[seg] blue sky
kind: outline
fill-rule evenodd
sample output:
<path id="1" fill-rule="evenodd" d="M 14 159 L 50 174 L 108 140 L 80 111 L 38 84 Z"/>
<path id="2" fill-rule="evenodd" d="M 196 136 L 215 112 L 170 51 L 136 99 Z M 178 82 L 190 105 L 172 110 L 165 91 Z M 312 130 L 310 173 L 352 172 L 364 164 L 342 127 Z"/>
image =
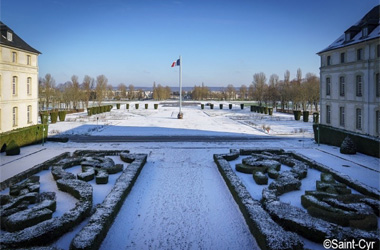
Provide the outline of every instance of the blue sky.
<path id="1" fill-rule="evenodd" d="M 34 48 L 42 52 L 39 58 L 39 67 L 40 77 L 50 72 L 58 84 L 69 80 L 73 74 L 77 75 L 81 82 L 85 74 L 95 77 L 103 73 L 115 87 L 120 83 L 131 84 L 138 86 L 152 86 L 154 81 L 158 84 L 173 86 L 178 86 L 178 67 L 171 68 L 171 63 L 181 55 L 183 60 L 183 86 L 199 85 L 203 82 L 208 86 L 226 86 L 231 83 L 236 87 L 251 83 L 255 73 L 264 72 L 268 77 L 273 73 L 278 74 L 282 80 L 285 71 L 289 70 L 293 79 L 299 67 L 305 75 L 308 71 L 319 75 L 320 58 L 315 54 L 328 46 L 347 29 L 365 15 L 370 9 L 379 4 L 378 0 L 242 0 L 235 1 L 187 0 L 102 0 L 0 0 L 0 19 Z"/>

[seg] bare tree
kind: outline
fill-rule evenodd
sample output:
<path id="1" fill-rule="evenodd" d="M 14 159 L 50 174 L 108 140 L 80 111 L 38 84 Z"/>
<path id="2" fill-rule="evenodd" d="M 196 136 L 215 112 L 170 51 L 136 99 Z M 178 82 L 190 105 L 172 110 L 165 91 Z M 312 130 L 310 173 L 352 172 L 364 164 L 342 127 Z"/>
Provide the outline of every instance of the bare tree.
<path id="1" fill-rule="evenodd" d="M 305 83 L 307 91 L 307 97 L 308 101 L 310 104 L 315 106 L 315 110 L 318 111 L 318 106 L 320 95 L 320 90 L 319 83 L 320 85 L 319 79 L 316 75 L 311 73 L 307 73 L 306 75 L 306 79 Z"/>
<path id="2" fill-rule="evenodd" d="M 131 84 L 129 85 L 128 94 L 128 98 L 129 100 L 133 100 L 135 97 L 135 89 L 133 85 Z"/>
<path id="3" fill-rule="evenodd" d="M 246 100 L 248 91 L 247 88 L 247 86 L 243 84 L 243 86 L 242 84 L 239 90 L 240 97 L 242 100 Z"/>
<path id="4" fill-rule="evenodd" d="M 278 91 L 279 80 L 279 76 L 275 74 L 272 74 L 269 79 L 269 85 L 267 89 L 267 99 L 272 102 L 272 107 L 276 107 L 276 104 L 279 99 L 280 101 L 280 95 Z"/>
<path id="5" fill-rule="evenodd" d="M 84 103 L 86 108 L 88 108 L 89 105 L 88 105 L 91 98 L 92 93 L 94 86 L 94 79 L 91 77 L 87 75 L 85 75 L 81 88 L 82 90 L 82 99 Z"/>
<path id="6" fill-rule="evenodd" d="M 231 100 L 237 99 L 236 98 L 236 91 L 235 87 L 231 84 L 230 83 L 227 87 L 226 92 L 226 99 Z"/>
<path id="7" fill-rule="evenodd" d="M 44 100 L 44 101 L 46 104 L 46 108 L 48 109 L 50 105 L 49 104 L 54 101 L 55 87 L 55 81 L 51 74 L 46 74 L 44 78 L 41 81 L 40 99 Z"/>
<path id="8" fill-rule="evenodd" d="M 108 79 L 103 75 L 98 75 L 96 81 L 96 87 L 95 89 L 97 105 L 98 103 L 99 107 L 104 99 L 105 99 L 106 95 L 107 87 L 108 83 Z"/>
<path id="9" fill-rule="evenodd" d="M 261 107 L 264 96 L 264 92 L 266 87 L 266 78 L 265 73 L 261 72 L 253 75 L 253 82 L 252 82 L 254 86 L 254 99 L 259 102 L 259 104 Z"/>
<path id="10" fill-rule="evenodd" d="M 80 87 L 78 79 L 78 76 L 74 75 L 71 78 L 72 85 L 71 88 L 71 100 L 73 103 L 73 108 L 76 109 L 77 109 L 79 102 L 81 98 L 80 97 Z"/>

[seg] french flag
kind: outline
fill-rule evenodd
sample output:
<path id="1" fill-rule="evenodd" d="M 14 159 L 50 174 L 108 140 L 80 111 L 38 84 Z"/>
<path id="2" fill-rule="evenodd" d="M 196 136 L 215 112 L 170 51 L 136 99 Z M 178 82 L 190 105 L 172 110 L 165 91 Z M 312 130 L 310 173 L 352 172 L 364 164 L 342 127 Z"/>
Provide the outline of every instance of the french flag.
<path id="1" fill-rule="evenodd" d="M 178 59 L 178 60 L 173 62 L 171 66 L 171 67 L 180 66 L 180 59 Z"/>

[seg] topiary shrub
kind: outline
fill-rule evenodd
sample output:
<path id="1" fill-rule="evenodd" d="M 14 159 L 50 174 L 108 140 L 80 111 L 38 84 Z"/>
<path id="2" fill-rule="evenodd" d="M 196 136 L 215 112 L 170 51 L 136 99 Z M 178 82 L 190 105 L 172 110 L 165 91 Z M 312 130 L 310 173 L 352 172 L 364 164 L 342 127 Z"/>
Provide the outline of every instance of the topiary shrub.
<path id="1" fill-rule="evenodd" d="M 223 104 L 219 104 L 220 109 L 223 109 Z"/>
<path id="2" fill-rule="evenodd" d="M 48 124 L 48 113 L 46 112 L 41 112 L 40 115 L 41 120 L 41 124 Z"/>
<path id="3" fill-rule="evenodd" d="M 20 153 L 20 148 L 18 144 L 13 140 L 7 145 L 6 150 L 6 155 L 10 156 L 15 155 L 19 155 Z"/>
<path id="4" fill-rule="evenodd" d="M 301 115 L 301 111 L 299 110 L 293 110 L 294 118 L 294 119 L 298 121 L 299 120 L 300 120 Z"/>
<path id="5" fill-rule="evenodd" d="M 244 107 L 244 103 L 240 104 L 240 106 L 243 111 Z"/>
<path id="6" fill-rule="evenodd" d="M 210 109 L 213 109 L 214 108 L 214 104 L 210 104 Z"/>
<path id="7" fill-rule="evenodd" d="M 340 148 L 340 153 L 345 154 L 356 154 L 356 148 L 355 144 L 352 139 L 348 136 L 343 140 L 343 141 Z"/>
<path id="8" fill-rule="evenodd" d="M 229 104 L 229 109 L 232 109 L 232 104 Z"/>
<path id="9" fill-rule="evenodd" d="M 268 114 L 268 108 L 267 107 L 263 107 L 264 114 Z"/>
<path id="10" fill-rule="evenodd" d="M 65 121 L 66 113 L 66 111 L 60 111 L 59 110 L 58 115 L 60 121 Z"/>
<path id="11" fill-rule="evenodd" d="M 269 115 L 273 115 L 273 108 L 268 108 L 268 113 Z"/>
<path id="12" fill-rule="evenodd" d="M 117 103 L 116 105 L 117 109 L 120 109 L 120 103 Z"/>
<path id="13" fill-rule="evenodd" d="M 158 108 L 158 104 L 154 104 L 154 109 L 157 110 Z"/>
<path id="14" fill-rule="evenodd" d="M 259 171 L 253 173 L 253 178 L 258 185 L 264 185 L 268 184 L 268 177 L 263 173 Z"/>
<path id="15" fill-rule="evenodd" d="M 303 111 L 303 120 L 304 122 L 308 122 L 309 120 L 309 111 Z"/>
<path id="16" fill-rule="evenodd" d="M 87 108 L 87 112 L 88 116 L 91 116 L 93 113 L 93 109 L 91 108 Z"/>
<path id="17" fill-rule="evenodd" d="M 135 105 L 135 109 L 139 109 L 139 104 L 137 102 Z"/>
<path id="18" fill-rule="evenodd" d="M 201 104 L 201 109 L 204 109 L 204 104 Z"/>
<path id="19" fill-rule="evenodd" d="M 58 118 L 58 112 L 57 111 L 54 111 L 50 112 L 50 117 L 51 123 L 56 123 Z"/>
<path id="20" fill-rule="evenodd" d="M 250 107 L 250 111 L 253 112 L 255 111 L 255 106 L 251 105 Z"/>
<path id="21" fill-rule="evenodd" d="M 126 109 L 129 109 L 129 103 L 126 104 Z"/>
<path id="22" fill-rule="evenodd" d="M 145 109 L 148 109 L 148 104 L 146 102 L 145 106 Z"/>

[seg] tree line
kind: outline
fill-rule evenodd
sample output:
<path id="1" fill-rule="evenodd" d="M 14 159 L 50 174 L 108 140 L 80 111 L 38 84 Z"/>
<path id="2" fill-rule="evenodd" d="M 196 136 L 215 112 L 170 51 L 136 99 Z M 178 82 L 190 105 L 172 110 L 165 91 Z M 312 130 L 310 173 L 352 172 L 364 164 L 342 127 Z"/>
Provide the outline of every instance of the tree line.
<path id="1" fill-rule="evenodd" d="M 311 73 L 307 73 L 303 78 L 301 69 L 297 70 L 296 78 L 290 80 L 290 73 L 288 70 L 284 73 L 284 77 L 280 80 L 279 76 L 275 74 L 270 75 L 268 80 L 264 72 L 254 73 L 252 83 L 248 86 L 243 84 L 239 88 L 235 88 L 231 83 L 220 91 L 212 91 L 203 83 L 199 86 L 195 85 L 190 93 L 183 93 L 183 96 L 187 96 L 194 100 L 221 100 L 232 101 L 236 100 L 245 101 L 255 101 L 261 106 L 275 107 L 279 106 L 282 109 L 300 109 L 304 110 L 313 108 L 318 111 L 319 93 L 319 77 Z M 131 84 L 128 86 L 122 83 L 119 84 L 116 91 L 111 84 L 109 84 L 106 76 L 100 75 L 95 78 L 85 75 L 81 83 L 76 75 L 72 76 L 70 81 L 56 85 L 54 78 L 50 74 L 46 74 L 45 77 L 39 79 L 39 87 L 40 107 L 42 110 L 51 108 L 68 109 L 88 108 L 91 101 L 95 105 L 100 105 L 105 100 L 118 100 L 122 99 L 135 100 L 139 100 L 147 98 L 152 98 L 155 100 L 165 100 L 171 98 L 173 94 L 170 87 L 159 84 L 153 83 L 152 96 L 145 96 L 145 92 L 141 89 L 137 89 Z"/>
<path id="2" fill-rule="evenodd" d="M 200 86 L 194 86 L 190 97 L 194 100 L 211 100 L 209 99 L 226 100 L 257 101 L 260 106 L 266 106 L 277 107 L 278 104 L 281 109 L 291 108 L 296 110 L 300 109 L 305 110 L 311 108 L 318 110 L 319 96 L 319 77 L 311 73 L 307 73 L 303 79 L 301 69 L 298 69 L 295 79 L 290 80 L 290 73 L 288 70 L 284 73 L 284 77 L 281 81 L 277 74 L 271 74 L 268 80 L 264 72 L 256 73 L 254 74 L 252 83 L 248 86 L 244 84 L 237 88 L 230 84 L 225 88 L 218 92 L 213 92 L 203 84 Z"/>

